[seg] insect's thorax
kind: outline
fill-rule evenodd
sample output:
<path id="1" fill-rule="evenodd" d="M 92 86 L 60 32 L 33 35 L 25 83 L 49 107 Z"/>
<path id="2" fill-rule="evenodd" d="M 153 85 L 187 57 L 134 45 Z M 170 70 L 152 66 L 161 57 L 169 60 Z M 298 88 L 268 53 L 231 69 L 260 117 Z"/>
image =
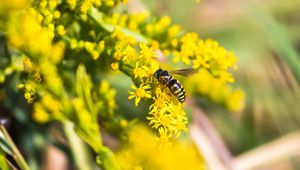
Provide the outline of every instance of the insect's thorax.
<path id="1" fill-rule="evenodd" d="M 166 85 L 170 84 L 168 83 L 174 78 L 166 71 L 164 71 L 162 75 L 159 76 L 158 81 Z"/>

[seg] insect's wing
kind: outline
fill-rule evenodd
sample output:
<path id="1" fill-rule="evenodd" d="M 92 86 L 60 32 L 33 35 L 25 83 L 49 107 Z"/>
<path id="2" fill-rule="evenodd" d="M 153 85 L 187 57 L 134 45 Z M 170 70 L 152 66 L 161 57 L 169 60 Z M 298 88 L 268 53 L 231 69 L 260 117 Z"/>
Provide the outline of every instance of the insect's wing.
<path id="1" fill-rule="evenodd" d="M 188 68 L 189 69 L 174 70 L 168 71 L 172 74 L 176 74 L 184 76 L 190 76 L 198 72 L 199 70 L 200 69 L 196 69 Z"/>

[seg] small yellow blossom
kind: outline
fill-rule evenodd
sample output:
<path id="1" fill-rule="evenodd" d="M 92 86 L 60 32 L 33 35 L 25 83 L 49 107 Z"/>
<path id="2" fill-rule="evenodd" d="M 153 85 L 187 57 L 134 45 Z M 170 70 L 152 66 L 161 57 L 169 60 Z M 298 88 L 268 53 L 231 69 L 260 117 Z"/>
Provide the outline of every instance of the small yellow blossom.
<path id="1" fill-rule="evenodd" d="M 148 47 L 146 44 L 142 43 L 140 43 L 140 47 L 141 49 L 139 58 L 142 58 L 146 62 L 154 58 L 156 58 L 156 56 L 152 48 L 153 47 Z"/>
<path id="2" fill-rule="evenodd" d="M 97 60 L 99 58 L 100 54 L 98 51 L 94 50 L 91 52 L 91 53 L 93 60 Z"/>
<path id="3" fill-rule="evenodd" d="M 237 90 L 235 90 L 231 95 L 230 94 L 226 100 L 226 104 L 230 111 L 237 112 L 238 112 L 244 109 L 245 105 L 245 95 L 244 91 L 243 91 L 239 89 Z"/>
<path id="4" fill-rule="evenodd" d="M 71 41 L 69 42 L 70 44 L 70 48 L 73 49 L 77 48 L 78 44 L 77 40 L 73 38 L 69 40 Z"/>
<path id="5" fill-rule="evenodd" d="M 108 0 L 104 1 L 105 3 L 105 5 L 110 6 L 114 6 L 115 4 L 116 3 L 112 0 Z"/>
<path id="6" fill-rule="evenodd" d="M 69 5 L 70 9 L 73 9 L 71 10 L 75 9 L 75 8 L 77 4 L 76 2 L 78 1 L 74 0 L 67 0 L 67 4 Z"/>
<path id="7" fill-rule="evenodd" d="M 171 26 L 168 30 L 168 37 L 172 38 L 178 36 L 179 32 L 180 32 L 181 26 L 179 25 L 175 25 Z"/>
<path id="8" fill-rule="evenodd" d="M 112 62 L 110 66 L 113 71 L 115 71 L 119 69 L 119 63 L 115 62 L 113 64 Z"/>
<path id="9" fill-rule="evenodd" d="M 49 121 L 50 117 L 49 115 L 44 108 L 40 103 L 36 103 L 35 105 L 34 103 L 34 108 L 32 117 L 33 117 L 34 120 L 40 123 L 45 123 Z"/>
<path id="10" fill-rule="evenodd" d="M 52 113 L 55 113 L 60 111 L 62 109 L 60 109 L 61 107 L 59 101 L 55 100 L 50 94 L 46 94 L 42 97 L 41 102 L 41 103 L 45 109 L 46 109 Z"/>
<path id="11" fill-rule="evenodd" d="M 137 62 L 135 67 L 133 71 L 135 79 L 136 78 L 142 78 L 146 76 L 147 67 L 143 66 L 140 67 L 139 64 L 139 62 Z"/>
<path id="12" fill-rule="evenodd" d="M 56 44 L 52 45 L 51 54 L 50 52 L 49 58 L 53 63 L 57 64 L 62 60 L 64 53 L 65 47 L 65 43 L 62 41 L 58 42 Z"/>
<path id="13" fill-rule="evenodd" d="M 125 119 L 121 119 L 119 123 L 120 127 L 124 129 L 128 124 L 128 123 Z"/>
<path id="14" fill-rule="evenodd" d="M 159 133 L 159 137 L 156 137 L 156 139 L 158 143 L 160 148 L 164 148 L 169 147 L 172 145 L 172 142 L 170 142 L 170 138 L 172 137 L 172 134 L 168 134 L 168 130 L 167 132 L 164 128 L 160 128 L 158 129 Z"/>
<path id="15" fill-rule="evenodd" d="M 26 84 L 19 84 L 17 87 L 17 89 L 23 92 L 24 94 L 24 98 L 26 99 L 27 103 L 32 103 L 34 100 L 36 96 L 36 90 L 32 84 L 33 83 L 29 82 Z"/>
<path id="16" fill-rule="evenodd" d="M 105 46 L 105 42 L 106 41 L 102 40 L 98 43 L 98 48 L 99 52 L 102 52 L 104 50 Z"/>
<path id="17" fill-rule="evenodd" d="M 135 106 L 138 106 L 138 104 L 142 98 L 151 98 L 151 92 L 147 90 L 151 89 L 151 87 L 150 86 L 145 84 L 141 84 L 138 88 L 136 86 L 132 85 L 131 88 L 136 91 L 132 92 L 133 91 L 128 91 L 130 95 L 128 98 L 129 100 L 135 98 Z"/>
<path id="18" fill-rule="evenodd" d="M 56 19 L 60 18 L 61 14 L 60 11 L 56 10 L 56 12 L 55 10 L 53 15 L 55 19 Z"/>

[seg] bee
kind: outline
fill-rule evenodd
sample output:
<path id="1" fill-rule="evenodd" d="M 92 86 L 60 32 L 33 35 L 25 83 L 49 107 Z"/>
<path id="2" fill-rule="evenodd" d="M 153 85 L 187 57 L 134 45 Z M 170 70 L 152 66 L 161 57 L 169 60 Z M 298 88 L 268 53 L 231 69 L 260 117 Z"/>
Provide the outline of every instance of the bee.
<path id="1" fill-rule="evenodd" d="M 153 75 L 160 83 L 167 86 L 173 95 L 177 98 L 179 102 L 184 103 L 186 98 L 184 86 L 169 73 L 179 74 L 177 75 L 188 76 L 196 73 L 199 71 L 196 69 L 190 69 L 174 70 L 170 71 L 170 73 L 168 71 L 163 69 L 159 68 Z"/>

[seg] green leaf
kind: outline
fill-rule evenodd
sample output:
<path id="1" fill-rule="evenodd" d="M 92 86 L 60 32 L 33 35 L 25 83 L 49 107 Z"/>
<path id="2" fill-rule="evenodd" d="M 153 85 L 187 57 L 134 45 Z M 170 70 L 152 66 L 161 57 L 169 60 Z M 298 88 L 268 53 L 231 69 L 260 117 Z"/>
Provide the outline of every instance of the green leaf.
<path id="1" fill-rule="evenodd" d="M 89 76 L 87 75 L 86 70 L 84 65 L 80 64 L 77 69 L 76 78 L 76 90 L 79 97 L 83 99 L 88 109 L 92 114 L 93 121 L 96 121 L 96 110 L 94 104 L 92 100 L 91 92 L 92 88 L 92 83 Z"/>
<path id="2" fill-rule="evenodd" d="M 87 132 L 83 130 L 78 127 L 75 127 L 74 129 L 77 135 L 87 143 L 95 152 L 99 152 L 101 147 L 102 147 L 102 143 L 101 143 L 99 135 L 91 135 L 87 133 Z"/>
<path id="3" fill-rule="evenodd" d="M 114 154 L 110 149 L 106 147 L 102 147 L 102 148 L 97 157 L 96 156 L 96 161 L 98 165 L 102 168 L 106 170 L 120 170 L 120 168 L 115 158 Z"/>

